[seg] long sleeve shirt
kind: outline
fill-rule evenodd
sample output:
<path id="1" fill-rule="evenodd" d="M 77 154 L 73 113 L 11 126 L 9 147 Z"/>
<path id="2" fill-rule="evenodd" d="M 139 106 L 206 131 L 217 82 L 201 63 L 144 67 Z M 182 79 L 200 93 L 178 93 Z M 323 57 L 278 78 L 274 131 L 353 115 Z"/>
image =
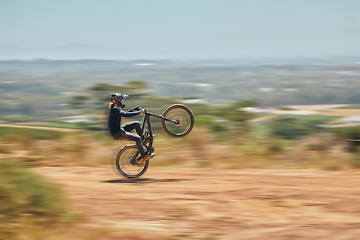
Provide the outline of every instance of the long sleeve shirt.
<path id="1" fill-rule="evenodd" d="M 110 132 L 112 136 L 116 133 L 123 131 L 124 131 L 121 127 L 121 117 L 131 117 L 140 114 L 140 111 L 131 111 L 133 112 L 123 110 L 118 107 L 111 107 L 109 111 L 108 125 L 109 129 Z"/>

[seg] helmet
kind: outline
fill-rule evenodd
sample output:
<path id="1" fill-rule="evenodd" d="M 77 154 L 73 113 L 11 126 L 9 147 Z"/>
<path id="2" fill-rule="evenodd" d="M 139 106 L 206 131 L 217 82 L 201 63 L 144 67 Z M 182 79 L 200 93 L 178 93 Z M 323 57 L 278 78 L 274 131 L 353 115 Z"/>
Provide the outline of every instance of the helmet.
<path id="1" fill-rule="evenodd" d="M 124 94 L 118 93 L 112 93 L 111 96 L 110 101 L 118 105 L 122 108 L 126 107 L 125 106 L 125 103 L 124 105 L 123 100 L 126 96 L 127 97 L 129 96 Z"/>

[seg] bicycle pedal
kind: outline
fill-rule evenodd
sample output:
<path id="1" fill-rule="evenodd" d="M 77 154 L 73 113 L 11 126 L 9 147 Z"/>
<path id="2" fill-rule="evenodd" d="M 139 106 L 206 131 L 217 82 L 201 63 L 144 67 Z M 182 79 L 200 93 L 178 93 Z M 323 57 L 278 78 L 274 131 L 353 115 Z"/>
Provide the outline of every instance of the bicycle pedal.
<path id="1" fill-rule="evenodd" d="M 144 161 L 147 161 L 154 157 L 156 154 L 157 153 L 153 153 L 149 155 L 147 155 L 144 157 L 143 158 Z"/>

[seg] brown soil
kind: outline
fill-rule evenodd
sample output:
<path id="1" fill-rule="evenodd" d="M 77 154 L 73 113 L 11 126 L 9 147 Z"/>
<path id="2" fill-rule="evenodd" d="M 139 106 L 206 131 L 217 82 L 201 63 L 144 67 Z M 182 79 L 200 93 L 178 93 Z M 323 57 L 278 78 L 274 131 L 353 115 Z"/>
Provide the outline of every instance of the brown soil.
<path id="1" fill-rule="evenodd" d="M 26 125 L 8 124 L 0 124 L 0 127 L 10 127 L 15 128 L 30 129 L 47 130 L 51 131 L 68 132 L 79 132 L 82 131 L 78 129 L 74 129 L 60 128 L 54 127 L 36 126 Z"/>
<path id="2" fill-rule="evenodd" d="M 360 116 L 360 110 L 358 109 L 330 109 L 325 111 L 325 110 L 321 113 L 322 115 L 333 116 L 349 117 L 354 116 Z"/>
<path id="3" fill-rule="evenodd" d="M 328 104 L 330 105 L 301 105 L 287 106 L 290 108 L 298 110 L 302 110 L 317 111 L 319 115 L 333 116 L 346 117 L 355 116 L 359 116 L 360 114 L 360 109 L 336 109 L 339 107 L 348 106 L 345 104 L 338 104 L 332 105 Z"/>
<path id="4" fill-rule="evenodd" d="M 341 107 L 347 106 L 349 104 L 327 104 L 325 105 L 297 105 L 287 106 L 287 107 L 298 110 L 303 110 L 316 111 L 320 111 L 330 109 L 335 109 Z"/>
<path id="5" fill-rule="evenodd" d="M 240 170 L 207 171 L 178 169 L 169 171 L 150 169 L 142 178 L 131 180 L 120 177 L 110 169 L 81 167 L 41 167 L 36 170 L 62 185 L 71 201 L 89 220 L 92 225 L 109 230 L 115 239 L 236 239 L 360 239 L 360 207 L 359 203 L 360 189 L 360 174 L 345 172 L 333 172 L 309 170 Z"/>

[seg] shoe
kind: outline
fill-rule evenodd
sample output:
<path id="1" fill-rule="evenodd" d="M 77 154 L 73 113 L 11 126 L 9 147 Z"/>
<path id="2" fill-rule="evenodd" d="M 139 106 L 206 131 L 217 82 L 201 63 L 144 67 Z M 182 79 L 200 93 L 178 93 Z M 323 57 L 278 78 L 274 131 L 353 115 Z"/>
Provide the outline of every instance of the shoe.
<path id="1" fill-rule="evenodd" d="M 152 158 L 157 154 L 155 153 L 151 153 L 153 154 L 148 154 L 143 157 L 142 160 L 147 161 Z"/>

